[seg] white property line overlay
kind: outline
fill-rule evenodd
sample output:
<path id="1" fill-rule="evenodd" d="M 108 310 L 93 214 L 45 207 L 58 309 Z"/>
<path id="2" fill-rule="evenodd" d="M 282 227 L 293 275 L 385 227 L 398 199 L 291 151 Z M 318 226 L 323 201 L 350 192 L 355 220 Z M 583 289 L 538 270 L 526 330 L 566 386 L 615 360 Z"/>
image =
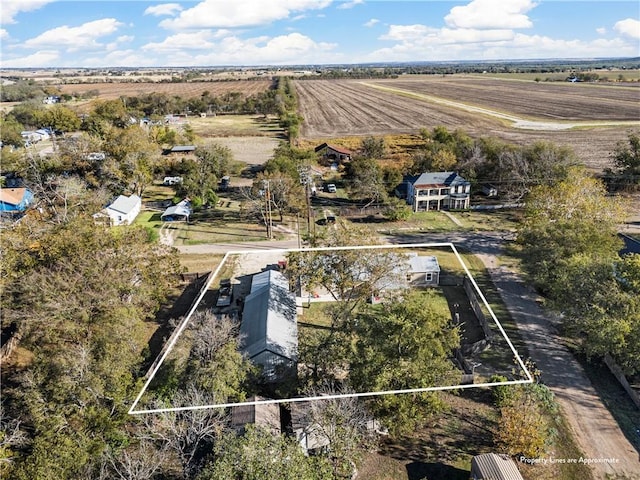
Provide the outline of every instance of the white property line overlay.
<path id="1" fill-rule="evenodd" d="M 363 250 L 378 249 L 398 249 L 450 247 L 463 268 L 510 348 L 516 359 L 521 369 L 525 372 L 527 379 L 502 382 L 491 382 L 452 386 L 446 386 L 372 392 L 363 392 L 317 396 L 297 397 L 286 399 L 269 399 L 246 402 L 240 402 L 140 410 L 135 409 L 159 369 L 188 324 L 210 286 L 227 260 L 230 255 L 250 254 L 257 255 L 259 251 L 251 250 L 227 251 L 216 270 L 210 275 L 209 280 L 190 310 L 179 326 L 170 343 L 165 346 L 160 360 L 157 364 L 127 413 L 134 415 L 140 414 L 174 412 L 221 408 L 227 408 L 237 406 L 253 406 L 271 404 L 275 404 L 359 397 L 367 397 L 396 394 L 419 393 L 433 391 L 441 391 L 505 385 L 513 385 L 533 383 L 533 378 L 486 299 L 453 243 L 448 243 L 431 243 L 383 245 L 331 247 L 323 247 L 288 249 L 269 249 L 268 252 L 279 253 L 321 251 Z"/>

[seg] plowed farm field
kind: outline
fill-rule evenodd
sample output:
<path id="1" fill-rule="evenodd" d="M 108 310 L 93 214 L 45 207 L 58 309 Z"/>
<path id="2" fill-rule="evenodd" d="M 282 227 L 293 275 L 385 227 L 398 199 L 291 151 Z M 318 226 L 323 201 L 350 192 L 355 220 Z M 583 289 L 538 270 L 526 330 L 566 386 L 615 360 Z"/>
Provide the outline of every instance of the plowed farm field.
<path id="1" fill-rule="evenodd" d="M 164 94 L 172 96 L 176 95 L 184 98 L 199 97 L 204 91 L 209 91 L 212 96 L 219 96 L 233 92 L 241 92 L 245 97 L 268 90 L 271 85 L 271 80 L 256 80 L 248 81 L 240 80 L 236 81 L 202 82 L 160 83 L 120 83 L 116 82 L 107 83 L 66 84 L 58 86 L 62 93 L 73 94 L 82 94 L 96 89 L 99 99 L 114 99 L 123 96 L 137 96 L 155 93 Z"/>
<path id="2" fill-rule="evenodd" d="M 598 120 L 640 120 L 640 84 L 600 84 L 557 82 L 542 82 L 505 80 L 472 76 L 457 76 L 447 77 L 433 76 L 429 78 L 423 77 L 375 81 L 370 83 L 377 84 L 430 96 L 438 97 L 479 106 L 524 117 L 547 120 L 571 120 L 575 121 Z"/>
<path id="3" fill-rule="evenodd" d="M 491 115 L 469 111 L 454 105 L 454 102 L 542 122 L 575 122 L 576 127 L 582 122 L 640 121 L 639 101 L 640 87 L 593 86 L 584 84 L 540 85 L 533 82 L 521 82 L 498 79 L 419 77 L 411 81 L 404 78 L 361 82 L 356 80 L 307 80 L 294 82 L 299 98 L 300 113 L 304 119 L 301 137 L 308 140 L 355 136 L 415 133 L 421 128 L 444 126 L 450 129 L 460 128 L 473 137 L 490 136 L 515 144 L 529 144 L 539 140 L 546 140 L 573 148 L 581 162 L 595 170 L 601 170 L 611 165 L 610 155 L 618 141 L 624 141 L 631 129 L 640 130 L 640 122 L 633 125 L 591 125 L 572 129 L 560 129 L 551 123 L 548 129 L 531 130 L 516 128 L 509 122 Z M 468 85 L 470 89 L 477 84 L 474 93 L 463 95 L 461 85 Z M 429 97 L 449 101 L 451 105 L 431 101 Z"/>

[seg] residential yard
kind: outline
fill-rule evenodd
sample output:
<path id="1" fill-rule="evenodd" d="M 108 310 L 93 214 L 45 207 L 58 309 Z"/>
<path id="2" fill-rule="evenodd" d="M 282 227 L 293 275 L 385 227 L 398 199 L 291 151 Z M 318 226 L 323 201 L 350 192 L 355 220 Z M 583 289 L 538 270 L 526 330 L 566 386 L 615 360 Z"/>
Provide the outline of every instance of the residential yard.
<path id="1" fill-rule="evenodd" d="M 494 435 L 499 427 L 499 413 L 493 403 L 492 390 L 487 387 L 451 393 L 441 393 L 449 407 L 447 411 L 435 417 L 428 423 L 408 436 L 397 438 L 383 438 L 379 449 L 366 455 L 359 467 L 357 480 L 469 480 L 472 457 L 481 453 L 499 452 L 494 445 Z M 588 467 L 583 464 L 528 465 L 516 463 L 525 480 L 592 480 Z M 558 435 L 556 443 L 550 450 L 547 458 L 579 458 L 580 454 L 570 438 L 566 425 L 557 423 Z"/>

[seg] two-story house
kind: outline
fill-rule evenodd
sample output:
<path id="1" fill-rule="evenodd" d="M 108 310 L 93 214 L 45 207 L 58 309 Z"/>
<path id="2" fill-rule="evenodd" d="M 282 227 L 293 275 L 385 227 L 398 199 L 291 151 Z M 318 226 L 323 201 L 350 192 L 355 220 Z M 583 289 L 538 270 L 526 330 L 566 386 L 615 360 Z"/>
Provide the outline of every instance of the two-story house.
<path id="1" fill-rule="evenodd" d="M 470 206 L 470 183 L 455 172 L 433 172 L 429 173 L 424 173 L 418 176 L 405 177 L 402 188 L 405 197 L 408 204 L 411 205 L 414 212 L 431 210 L 468 209 Z"/>

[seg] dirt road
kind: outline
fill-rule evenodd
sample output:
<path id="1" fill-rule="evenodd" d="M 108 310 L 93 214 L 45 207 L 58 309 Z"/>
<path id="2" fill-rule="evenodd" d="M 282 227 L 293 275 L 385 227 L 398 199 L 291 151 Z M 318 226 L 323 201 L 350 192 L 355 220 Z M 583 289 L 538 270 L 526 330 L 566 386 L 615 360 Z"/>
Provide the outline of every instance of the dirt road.
<path id="1" fill-rule="evenodd" d="M 548 314 L 536 303 L 536 296 L 517 274 L 499 265 L 497 255 L 501 252 L 502 241 L 499 234 L 491 233 L 471 233 L 451 236 L 431 235 L 427 237 L 422 236 L 414 241 L 451 241 L 472 251 L 482 260 L 512 317 L 516 322 L 521 336 L 529 351 L 530 356 L 542 372 L 542 380 L 554 393 L 564 416 L 573 431 L 575 440 L 584 454 L 583 458 L 595 461 L 591 465 L 595 477 L 599 479 L 612 478 L 640 479 L 640 454 L 623 434 L 614 418 L 602 401 L 579 363 L 562 343 Z"/>

